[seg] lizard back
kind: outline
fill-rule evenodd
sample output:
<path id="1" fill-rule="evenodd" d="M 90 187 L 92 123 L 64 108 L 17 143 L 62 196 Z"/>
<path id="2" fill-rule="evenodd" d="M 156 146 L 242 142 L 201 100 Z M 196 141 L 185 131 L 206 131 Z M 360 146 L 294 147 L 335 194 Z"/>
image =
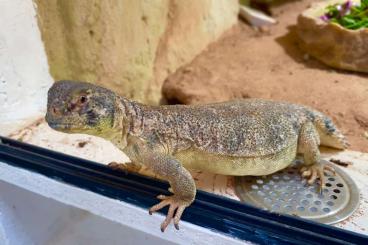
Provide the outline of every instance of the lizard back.
<path id="1" fill-rule="evenodd" d="M 257 157 L 267 155 L 274 154 L 288 147 L 292 144 L 296 144 L 301 124 L 308 119 L 308 110 L 304 107 L 297 105 L 281 102 L 271 101 L 256 99 L 243 100 L 203 105 L 178 105 L 151 107 L 143 108 L 142 137 L 148 139 L 154 138 L 167 144 L 175 151 L 185 150 L 192 147 L 205 152 L 229 156 L 246 157 Z"/>

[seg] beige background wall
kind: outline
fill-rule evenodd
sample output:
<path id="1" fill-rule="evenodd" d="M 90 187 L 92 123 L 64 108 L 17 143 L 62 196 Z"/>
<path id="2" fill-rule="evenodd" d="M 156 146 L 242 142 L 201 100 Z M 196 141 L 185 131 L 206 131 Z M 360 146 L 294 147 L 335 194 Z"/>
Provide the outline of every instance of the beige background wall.
<path id="1" fill-rule="evenodd" d="M 168 74 L 173 72 L 182 65 L 189 62 L 211 42 L 217 39 L 220 35 L 237 21 L 238 5 L 238 0 L 155 0 L 151 1 L 143 0 L 81 0 L 77 1 L 65 0 L 34 0 L 37 7 L 38 20 L 46 50 L 51 74 L 55 80 L 66 79 L 85 80 L 106 86 L 125 96 L 144 102 L 153 103 L 158 103 L 161 97 L 161 86 Z"/>

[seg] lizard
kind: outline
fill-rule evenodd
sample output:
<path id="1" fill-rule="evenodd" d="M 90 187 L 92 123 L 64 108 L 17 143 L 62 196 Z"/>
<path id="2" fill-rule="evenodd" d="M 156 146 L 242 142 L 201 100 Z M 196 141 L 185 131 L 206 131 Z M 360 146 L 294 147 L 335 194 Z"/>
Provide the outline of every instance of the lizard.
<path id="1" fill-rule="evenodd" d="M 300 172 L 310 185 L 319 179 L 320 186 L 324 186 L 326 174 L 335 172 L 329 164 L 321 164 L 319 144 L 343 150 L 349 145 L 346 139 L 333 123 L 329 117 L 315 110 L 305 106 L 283 102 L 260 99 L 248 99 L 200 105 L 146 105 L 128 99 L 102 87 L 85 82 L 63 80 L 54 83 L 48 92 L 46 120 L 50 128 L 66 133 L 82 133 L 101 137 L 110 141 L 130 158 L 132 166 L 138 168 L 145 166 L 170 183 L 171 196 L 157 195 L 160 202 L 149 209 L 150 215 L 164 207 L 169 206 L 167 216 L 160 226 L 163 232 L 173 220 L 175 228 L 179 230 L 179 221 L 185 209 L 194 201 L 196 194 L 196 185 L 188 169 L 196 169 L 224 175 L 243 176 L 248 175 L 259 176 L 271 174 L 289 166 L 299 153 L 305 160 Z"/>

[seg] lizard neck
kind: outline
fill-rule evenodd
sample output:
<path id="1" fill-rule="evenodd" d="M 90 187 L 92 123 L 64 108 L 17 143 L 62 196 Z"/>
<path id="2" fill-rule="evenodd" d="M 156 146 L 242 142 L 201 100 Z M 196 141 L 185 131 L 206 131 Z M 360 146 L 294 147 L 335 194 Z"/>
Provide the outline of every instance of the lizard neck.
<path id="1" fill-rule="evenodd" d="M 127 143 L 127 139 L 128 135 L 132 135 L 139 136 L 143 129 L 143 105 L 125 98 L 118 96 L 116 99 L 115 104 L 114 121 L 112 129 L 112 136 L 114 136 L 107 139 L 111 141 L 121 149 L 126 147 Z"/>

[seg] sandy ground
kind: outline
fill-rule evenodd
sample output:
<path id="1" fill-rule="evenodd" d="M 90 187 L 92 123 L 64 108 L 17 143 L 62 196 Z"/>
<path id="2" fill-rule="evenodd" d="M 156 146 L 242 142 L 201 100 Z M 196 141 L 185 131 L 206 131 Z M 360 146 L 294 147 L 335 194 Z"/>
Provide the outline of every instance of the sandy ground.
<path id="1" fill-rule="evenodd" d="M 241 22 L 200 55 L 190 64 L 184 67 L 166 80 L 163 91 L 170 103 L 183 103 L 187 104 L 202 103 L 252 97 L 291 101 L 311 106 L 329 115 L 349 139 L 353 150 L 368 152 L 368 75 L 335 70 L 326 66 L 308 55 L 299 48 L 297 36 L 295 32 L 297 15 L 305 9 L 313 1 L 307 0 L 300 1 L 284 1 L 272 7 L 271 11 L 279 23 L 263 31 L 255 30 Z"/>

